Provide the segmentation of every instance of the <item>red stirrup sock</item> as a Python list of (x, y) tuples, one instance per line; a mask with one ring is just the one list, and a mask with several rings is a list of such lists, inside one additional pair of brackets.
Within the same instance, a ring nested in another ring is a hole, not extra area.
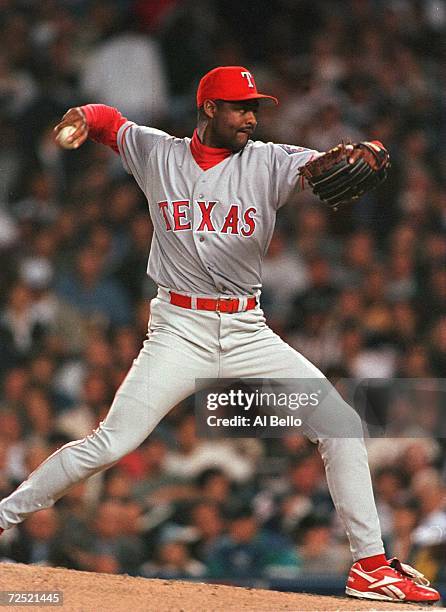
[(370, 572), (380, 567), (389, 565), (385, 555), (383, 554), (380, 554), (368, 557), (358, 560), (358, 561), (365, 572)]

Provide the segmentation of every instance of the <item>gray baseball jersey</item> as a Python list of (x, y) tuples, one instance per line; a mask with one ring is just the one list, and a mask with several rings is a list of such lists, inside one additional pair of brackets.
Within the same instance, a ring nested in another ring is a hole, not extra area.
[(249, 141), (242, 151), (228, 157), (215, 166), (205, 171), (198, 166), (190, 150), (190, 138), (175, 138), (159, 130), (126, 122), (118, 132), (118, 144), (125, 169), (134, 176), (147, 198), (154, 230), (147, 272), (158, 285), (186, 292), (208, 295), (253, 295), (261, 288), (261, 265), (273, 233), (277, 210), (288, 201), (293, 193), (303, 187), (298, 169), (317, 153), (313, 150), (287, 145)]

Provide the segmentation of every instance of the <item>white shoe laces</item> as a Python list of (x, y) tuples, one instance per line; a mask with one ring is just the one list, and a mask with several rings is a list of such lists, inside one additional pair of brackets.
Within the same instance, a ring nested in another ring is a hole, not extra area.
[(414, 568), (407, 564), (402, 563), (396, 558), (389, 560), (390, 566), (397, 571), (413, 580), (417, 584), (424, 586), (429, 586), (430, 584), (429, 580), (420, 572)]

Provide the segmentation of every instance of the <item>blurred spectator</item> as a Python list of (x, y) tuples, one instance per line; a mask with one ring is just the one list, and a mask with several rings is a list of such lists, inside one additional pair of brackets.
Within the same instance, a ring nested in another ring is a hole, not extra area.
[(167, 446), (164, 440), (154, 432), (141, 445), (139, 448), (125, 457), (120, 462), (120, 466), (125, 473), (129, 474), (137, 486), (140, 480), (142, 485), (149, 485), (156, 482), (158, 476), (165, 473), (164, 467), (164, 463), (167, 452)]
[(400, 361), (400, 371), (399, 373), (401, 377), (414, 378), (429, 378), (432, 374), (429, 359), (429, 355), (425, 346), (419, 343), (415, 343), (407, 347), (406, 351)]
[[(165, 114), (168, 105), (167, 88), (168, 88), (161, 55), (157, 41), (146, 35), (139, 34), (130, 22), (130, 15), (126, 21), (125, 16), (115, 14), (115, 23), (107, 37), (97, 44), (90, 54), (84, 66), (82, 78), (82, 89), (89, 100), (119, 108), (123, 115), (136, 122), (154, 124)], [(110, 11), (117, 10), (110, 6)]]
[(35, 84), (29, 73), (14, 68), (5, 52), (0, 53), (0, 111), (4, 114), (11, 116), (18, 115), (31, 103), (37, 92)]
[(415, 546), (428, 546), (440, 543), (446, 541), (446, 493), (444, 485), (437, 471), (431, 468), (427, 468), (418, 472), (412, 479), (412, 490), (419, 505), (420, 519), (412, 537)]
[(297, 328), (301, 325), (303, 317), (315, 311), (326, 310), (332, 308), (335, 300), (336, 292), (330, 270), (329, 262), (324, 258), (320, 256), (314, 256), (308, 263), (308, 279), (307, 288), (300, 292), (298, 292), (294, 301), (292, 318), (293, 326)]
[(150, 298), (155, 296), (156, 292), (154, 283), (146, 276), (147, 261), (151, 238), (152, 227), (147, 217), (147, 213), (142, 213), (132, 219), (130, 223), (130, 237), (131, 243), (128, 251), (116, 269), (115, 276), (128, 288), (131, 299), (135, 302), (143, 298)]
[(87, 375), (88, 371), (109, 372), (113, 364), (113, 351), (110, 343), (103, 332), (99, 329), (85, 329), (90, 332), (85, 344), (85, 350), (75, 359), (66, 360), (58, 370), (54, 383), (55, 389), (60, 393), (65, 395), (73, 401), (81, 401), (83, 383)]
[(0, 495), (2, 498), (8, 496), (12, 492), (13, 488), (13, 481), (8, 473), (7, 464), (7, 458), (6, 445), (2, 443), (0, 438)]
[(28, 475), (29, 471), (26, 470), (25, 463), (25, 453), (24, 430), (21, 418), (19, 418), (20, 410), (15, 410), (7, 407), (0, 410), (0, 445), (3, 446), (6, 455), (4, 469), (8, 478), (13, 482), (19, 484), (21, 480)]
[(308, 147), (321, 151), (326, 151), (335, 146), (346, 138), (353, 142), (357, 142), (364, 139), (362, 133), (356, 128), (342, 121), (339, 104), (337, 101), (330, 102), (325, 101), (323, 105), (315, 111), (311, 119), (311, 126), (308, 130), (306, 135)]
[(416, 503), (407, 503), (405, 504), (401, 503), (396, 505), (393, 509), (392, 525), (393, 525), (391, 538), (387, 541), (387, 545), (390, 555), (401, 559), (405, 559), (412, 562), (413, 546), (412, 533), (418, 521), (418, 509)]
[(48, 444), (39, 440), (38, 440), (26, 445), (24, 456), (24, 467), (26, 476), (35, 470), (50, 454), (50, 449)]
[(333, 539), (330, 521), (325, 517), (314, 515), (308, 515), (299, 524), (297, 539), (298, 543), (297, 552), (301, 562), (301, 574), (332, 574), (345, 575), (348, 571), (351, 564), (350, 555), (346, 554), (345, 546), (336, 544)]
[(376, 255), (374, 243), (372, 235), (366, 231), (356, 231), (349, 237), (345, 246), (344, 260), (346, 268), (348, 271), (348, 285), (359, 286), (364, 279), (364, 275), (368, 272), (376, 261)]
[(87, 374), (84, 380), (82, 397), (80, 403), (71, 407), (66, 411), (59, 415), (57, 419), (57, 429), (73, 439), (81, 438), (89, 434), (98, 425), (104, 409), (104, 405), (107, 409), (111, 405), (112, 397), (112, 393), (103, 374), (99, 371), (92, 371)]
[[(289, 454), (288, 468), (281, 470), (279, 476), (266, 484), (263, 489), (254, 499), (254, 506), (257, 515), (264, 525), (276, 532), (290, 534), (295, 533), (296, 529), (302, 520), (310, 514), (329, 515), (333, 508), (326, 484), (322, 462), (313, 445), (309, 443), (301, 446), (290, 446), (294, 451)], [(291, 436), (290, 440), (295, 440)]]
[(234, 581), (252, 578), (290, 578), (296, 576), (299, 572), (299, 561), (289, 542), (281, 536), (265, 530), (261, 530), (253, 514), (248, 511), (239, 511), (237, 515), (228, 521), (228, 534), (218, 539), (209, 554), (207, 562), (208, 576), (213, 579), (230, 579)]
[(409, 438), (405, 432), (397, 432), (401, 437), (378, 437), (369, 439), (366, 443), (368, 452), (369, 462), (373, 471), (377, 470), (381, 467), (386, 466), (398, 465), (403, 474), (410, 480), (413, 474), (426, 468), (432, 466), (439, 456), (440, 450), (438, 442), (433, 438), (421, 436), (417, 438)]
[[(135, 575), (143, 557), (142, 545), (138, 537), (122, 534), (122, 526), (125, 522), (126, 507), (122, 502), (109, 500), (105, 500), (99, 504), (94, 516), (90, 523), (91, 535), (88, 541), (88, 549), (78, 554), (84, 569), (96, 571), (112, 571), (112, 573), (129, 573)], [(102, 567), (107, 569), (98, 569)]]
[(205, 500), (225, 506), (229, 509), (231, 502), (231, 492), (232, 488), (230, 478), (224, 470), (220, 468), (208, 468), (201, 473), (197, 478), (197, 482), (200, 492), (200, 497)]
[(291, 460), (286, 481), (287, 486), (280, 502), (279, 513), (282, 530), (290, 534), (301, 520), (311, 512), (321, 514), (329, 513), (333, 507), (328, 491), (324, 476), (322, 461), (313, 447), (302, 452)]
[(208, 556), (218, 538), (223, 535), (225, 524), (219, 505), (212, 501), (203, 501), (196, 504), (191, 511), (190, 522), (195, 531), (195, 536), (190, 546), (193, 556), (200, 561), (205, 563)]
[(8, 303), (4, 309), (0, 314), (0, 325), (2, 329), (2, 334), (6, 340), (6, 347), (15, 358), (18, 363), (23, 356), (30, 353), (35, 350), (42, 338), (45, 330), (44, 325), (38, 315), (33, 308), (33, 297), (31, 292), (27, 286), (18, 282), (10, 291)]
[[(6, 211), (0, 209), (0, 248), (2, 252), (6, 251), (10, 248), (12, 248), (16, 245), (19, 235), (18, 225), (11, 215)], [(0, 197), (0, 203), (2, 200), (0, 195)]]
[(54, 416), (49, 396), (43, 387), (33, 386), (28, 389), (25, 405), (25, 413), (27, 424), (27, 428), (29, 431), (28, 441), (35, 440), (45, 442), (49, 439), (50, 435), (53, 431), (54, 423)]
[(127, 327), (122, 327), (117, 329), (113, 342), (113, 358), (118, 367), (123, 367), (126, 371), (129, 369), (139, 352), (140, 346), (140, 340), (133, 328)]
[(392, 308), (393, 336), (392, 342), (396, 345), (397, 349), (403, 351), (407, 349), (409, 345), (413, 344), (415, 342), (418, 325), (417, 317), (417, 313), (414, 306), (411, 302), (403, 301), (397, 301)]
[(186, 415), (178, 425), (177, 433), (178, 450), (173, 450), (169, 452), (166, 458), (165, 468), (167, 473), (186, 479), (195, 477), (203, 470), (210, 467), (220, 467), (229, 477), (237, 482), (247, 481), (253, 473), (254, 467), (249, 459), (237, 452), (232, 440), (226, 439), (208, 441), (197, 439), (195, 420), (194, 415)]
[(55, 381), (55, 374), (57, 370), (57, 366), (55, 358), (47, 353), (43, 352), (36, 355), (34, 359), (29, 363), (30, 382), (45, 391), (50, 402), (56, 412), (71, 405), (70, 398), (65, 394), (61, 392), (56, 388)]
[[(176, 3), (175, 9), (170, 12), (160, 32), (163, 55), (168, 73), (170, 89), (175, 98), (173, 102), (177, 102), (176, 107), (183, 117), (186, 109), (193, 108), (193, 93), (198, 80), (208, 69), (212, 68), (215, 60), (215, 40), (223, 40), (222, 32), (225, 24), (219, 19), (213, 2), (209, 0), (183, 0)], [(145, 6), (144, 13), (150, 12), (153, 20), (153, 12), (147, 5), (147, 1), (137, 3)], [(184, 32), (193, 32), (195, 36), (185, 36)], [(187, 99), (188, 94), (192, 99), (189, 106)], [(183, 49), (182, 54), (177, 53), (179, 48)]]
[(436, 321), (432, 330), (431, 337), (431, 350), (430, 361), (432, 365), (433, 374), (439, 377), (444, 377), (446, 373), (446, 316), (443, 316)]
[(292, 221), (293, 225), (293, 229), (296, 235), (295, 247), (298, 255), (310, 259), (319, 253), (325, 256), (334, 256), (338, 257), (340, 252), (340, 245), (328, 231), (328, 222), (327, 211), (316, 198), (308, 190), (299, 195), (304, 201), (293, 207), (282, 209), (285, 212), (293, 212), (295, 217)]
[(183, 478), (169, 472), (166, 468), (166, 460), (168, 451), (166, 443), (160, 438), (152, 435), (134, 452), (123, 458), (119, 464), (125, 473), (129, 474), (133, 479), (134, 484), (132, 494), (135, 499), (152, 507), (156, 510), (157, 506), (163, 505), (167, 516), (173, 512), (171, 505), (178, 500), (195, 498), (196, 488), (192, 482), (185, 482)]
[(9, 555), (15, 561), (19, 563), (46, 565), (57, 565), (64, 564), (64, 554), (59, 542), (58, 536), (59, 520), (56, 509), (50, 508), (41, 511), (29, 517), (25, 524), (20, 527), (18, 538), (11, 543)]
[(391, 535), (396, 527), (393, 521), (395, 516), (393, 509), (396, 504), (404, 502), (401, 498), (401, 492), (407, 485), (404, 478), (404, 474), (397, 467), (387, 466), (376, 471), (374, 478), (374, 490), (376, 503), (384, 542)]
[(103, 490), (102, 494), (105, 499), (109, 499), (125, 501), (131, 499), (133, 481), (129, 475), (125, 473), (119, 465), (111, 468), (105, 472), (104, 477)]
[(78, 255), (76, 268), (74, 274), (67, 274), (60, 278), (56, 287), (57, 293), (63, 298), (74, 305), (86, 316), (96, 317), (104, 325), (112, 324), (125, 325), (129, 323), (131, 318), (130, 306), (126, 292), (116, 281), (106, 278), (103, 274), (103, 260), (99, 253), (89, 247), (85, 247)]
[(417, 292), (417, 288), (413, 258), (405, 254), (395, 254), (391, 261), (391, 268), (389, 278), (390, 286), (388, 292), (388, 296), (391, 301), (400, 300), (409, 300), (415, 297)]
[(17, 413), (22, 406), (30, 382), (29, 373), (24, 366), (18, 366), (13, 368), (10, 368), (2, 378), (2, 408), (11, 409), (17, 409)]
[[(62, 565), (75, 569), (86, 569), (85, 551), (88, 551), (90, 544), (92, 535), (88, 527), (88, 520), (91, 509), (88, 497), (88, 484), (84, 482), (77, 485), (68, 491), (66, 495), (58, 502), (58, 508), (60, 515), (60, 527), (58, 536), (60, 544), (63, 549), (66, 556), (65, 561)], [(77, 535), (73, 539), (73, 533)]]
[(304, 316), (300, 330), (290, 333), (288, 337), (289, 344), (317, 366), (324, 371), (328, 368), (337, 364), (340, 360), (340, 341), (338, 333), (328, 325), (328, 312), (324, 310), (313, 309)]
[(262, 277), (263, 281), (262, 298), (263, 308), (273, 328), (282, 329), (287, 323), (293, 295), (305, 289), (307, 283), (305, 265), (297, 253), (287, 247), (285, 238), (282, 233), (276, 230), (272, 238), (263, 266)]
[(27, 192), (29, 195), (15, 203), (13, 207), (12, 212), (19, 222), (32, 222), (41, 225), (50, 224), (56, 220), (59, 213), (57, 204), (54, 200), (54, 193), (55, 189), (54, 178), (50, 173), (41, 171), (35, 171), (27, 180), (29, 184)]
[(187, 579), (204, 577), (206, 569), (204, 565), (191, 557), (186, 546), (183, 542), (174, 541), (161, 542), (155, 553), (155, 561), (145, 563), (140, 569), (140, 574), (145, 577), (149, 578), (170, 579), (183, 580)]

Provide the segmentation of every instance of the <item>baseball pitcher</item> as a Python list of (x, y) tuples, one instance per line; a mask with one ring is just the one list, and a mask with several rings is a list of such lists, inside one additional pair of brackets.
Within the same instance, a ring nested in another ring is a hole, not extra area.
[[(110, 466), (140, 445), (172, 407), (196, 391), (196, 379), (234, 378), (325, 379), (321, 371), (290, 347), (267, 326), (259, 303), (262, 261), (272, 237), (277, 211), (306, 183), (331, 207), (354, 200), (380, 183), (386, 176), (388, 153), (378, 141), (340, 145), (325, 154), (301, 147), (250, 140), (256, 126), (261, 101), (277, 102), (276, 98), (258, 92), (253, 74), (245, 67), (227, 66), (214, 69), (201, 78), (197, 93), (198, 122), (192, 138), (177, 138), (155, 128), (141, 126), (125, 119), (116, 109), (96, 103), (70, 109), (55, 128), (59, 143), (73, 149), (83, 144), (88, 137), (113, 149), (121, 157), (125, 170), (132, 174), (146, 196), (154, 230), (147, 271), (160, 288), (152, 303), (148, 336), (117, 394), (106, 418), (90, 436), (63, 446), (38, 467), (16, 491), (0, 502), (0, 532), (20, 523), (31, 513), (52, 505), (73, 485)], [(436, 602), (440, 596), (419, 572), (395, 559), (386, 560), (373, 493), (365, 445), (361, 436), (347, 438), (327, 436), (315, 423), (307, 434), (318, 446), (324, 463), (330, 492), (349, 539), (353, 562), (346, 588), (347, 595), (368, 599), (413, 602)], [(335, 393), (332, 406), (327, 409), (339, 414), (352, 409)]]

